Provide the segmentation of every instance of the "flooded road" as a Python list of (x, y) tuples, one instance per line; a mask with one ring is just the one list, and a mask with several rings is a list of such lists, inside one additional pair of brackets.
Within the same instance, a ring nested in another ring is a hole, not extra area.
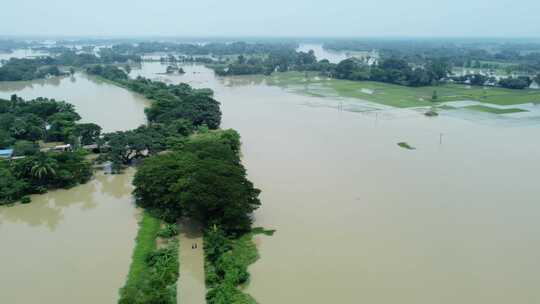
[(124, 283), (129, 267), (137, 229), (136, 211), (131, 198), (133, 170), (129, 170), (124, 174), (115, 176), (99, 174), (89, 183), (67, 190), (52, 191), (46, 194), (32, 196), (31, 204), (8, 207), (0, 207), (0, 239), (2, 244), (0, 252), (0, 303), (20, 304), (31, 303), (116, 303), (118, 296), (118, 290)]
[(179, 223), (179, 231), (180, 249), (179, 256), (180, 262), (179, 277), (177, 291), (177, 304), (206, 304), (206, 292), (205, 283), (203, 237), (201, 226), (189, 221), (183, 221)]
[[(540, 142), (536, 140), (540, 125), (479, 124), (473, 121), (445, 115), (432, 119), (412, 110), (355, 113), (339, 111), (328, 107), (310, 107), (304, 105), (325, 103), (325, 99), (296, 95), (246, 77), (218, 80), (205, 68), (187, 65), (185, 75), (173, 77), (170, 81), (190, 81), (197, 87), (211, 86), (222, 103), (224, 128), (236, 128), (242, 136), (244, 161), (252, 181), (262, 189), (263, 206), (256, 214), (256, 225), (278, 230), (272, 237), (258, 238), (261, 259), (250, 267), (251, 283), (246, 290), (261, 303), (444, 303), (534, 303), (540, 301), (536, 288), (540, 283), (540, 237), (538, 233), (540, 212), (538, 178), (540, 170)], [(152, 72), (164, 69), (149, 63), (141, 73), (151, 76)], [(398, 147), (397, 142), (407, 142), (417, 149), (412, 151)]]

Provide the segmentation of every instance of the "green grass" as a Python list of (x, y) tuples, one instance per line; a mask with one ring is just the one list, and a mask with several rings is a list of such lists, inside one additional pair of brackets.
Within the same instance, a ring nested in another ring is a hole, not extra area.
[(177, 293), (176, 288), (179, 275), (178, 240), (173, 232), (170, 237), (162, 237), (159, 247), (157, 243), (160, 232), (163, 232), (162, 225), (162, 221), (152, 216), (145, 211), (139, 225), (139, 229), (133, 254), (132, 261), (125, 286), (120, 291), (120, 295), (119, 304), (138, 304), (151, 303), (174, 304), (178, 303), (176, 297)]
[(402, 148), (409, 150), (413, 150), (417, 149), (405, 142), (401, 142), (396, 145), (400, 146)]
[[(324, 77), (317, 77), (317, 73), (308, 73), (306, 78), (306, 73), (300, 72), (287, 72), (285, 73), (275, 73), (265, 78), (268, 84), (283, 87), (306, 95), (330, 97), (343, 97), (360, 99), (400, 108), (432, 106), (441, 102), (471, 100), (488, 104), (505, 105), (514, 105), (540, 101), (540, 90), (515, 90), (500, 88), (471, 87), (457, 84), (446, 84), (438, 86), (418, 87), (409, 87), (391, 84), (368, 81), (355, 81), (331, 79)], [(431, 101), (433, 91), (437, 91), (438, 99), (436, 103)], [(370, 95), (366, 90), (370, 90), (374, 92)]]
[(136, 242), (132, 257), (132, 261), (125, 285), (123, 289), (128, 289), (133, 288), (138, 285), (139, 280), (142, 278), (142, 274), (147, 270), (147, 266), (145, 260), (149, 253), (150, 253), (156, 249), (156, 240), (158, 236), (158, 232), (160, 231), (160, 220), (150, 215), (146, 212), (143, 212), (141, 221), (139, 223), (139, 230), (136, 238)]
[[(208, 289), (207, 296), (207, 303), (212, 304), (223, 304), (227, 303), (240, 304), (256, 304), (255, 299), (248, 294), (242, 291), (242, 287), (249, 283), (249, 278), (248, 267), (259, 259), (259, 253), (253, 238), (259, 234), (270, 236), (274, 234), (276, 230), (267, 230), (260, 228), (254, 228), (248, 233), (244, 234), (237, 238), (229, 238), (212, 236), (212, 234), (207, 234), (207, 238), (205, 238), (205, 266), (206, 280)], [(223, 250), (216, 256), (216, 248)]]
[(512, 113), (527, 112), (526, 110), (515, 108), (509, 108), (505, 109), (495, 108), (487, 106), (481, 105), (470, 105), (472, 106), (468, 106), (464, 107), (464, 108), (477, 111), (490, 113), (497, 114), (507, 114)]

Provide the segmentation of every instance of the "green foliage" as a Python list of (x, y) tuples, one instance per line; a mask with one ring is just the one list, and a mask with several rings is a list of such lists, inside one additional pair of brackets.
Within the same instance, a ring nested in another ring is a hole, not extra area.
[(7, 163), (8, 162), (0, 161), (0, 205), (14, 202), (20, 198), (27, 193), (28, 183), (23, 179), (17, 178)]
[(35, 142), (23, 140), (20, 140), (15, 143), (13, 147), (14, 151), (14, 156), (29, 156), (37, 154), (39, 151), (39, 145)]
[(85, 183), (92, 177), (92, 169), (91, 165), (85, 158), (85, 153), (81, 151), (74, 152), (50, 153), (37, 152), (22, 159), (0, 163), (0, 204), (13, 202), (28, 194), (47, 192), (48, 189), (69, 188), (81, 183)]
[[(0, 99), (0, 144), (11, 144), (16, 140), (20, 140), (35, 141), (39, 140), (64, 141), (71, 135), (76, 124), (80, 117), (75, 111), (73, 106), (62, 101), (57, 101), (53, 99), (39, 98), (33, 100), (25, 101), (14, 94), (10, 100), (4, 100)], [(49, 128), (45, 128), (48, 124)]]
[(27, 196), (23, 197), (22, 196), (21, 203), (23, 204), (27, 204), (31, 202), (31, 198)]
[(152, 157), (145, 160), (139, 167), (133, 182), (135, 186), (134, 194), (138, 205), (148, 209), (169, 221), (173, 221), (182, 216), (187, 216), (197, 220), (207, 227), (215, 225), (222, 227), (229, 233), (238, 233), (248, 231), (251, 226), (251, 213), (261, 205), (258, 196), (260, 191), (254, 188), (252, 183), (246, 177), (246, 172), (239, 160), (239, 138), (235, 131), (217, 131), (190, 137), (178, 151)]
[[(22, 59), (12, 58), (0, 67), (0, 81), (11, 81), (30, 80), (44, 78), (48, 76), (59, 76), (67, 74), (60, 71), (59, 66), (71, 66), (70, 72), (72, 75), (74, 71), (73, 67), (82, 67), (86, 65), (95, 64), (125, 63), (131, 61), (141, 61), (139, 56), (119, 54), (109, 49), (102, 49), (99, 57), (92, 54), (83, 53), (79, 54), (74, 51), (66, 49), (62, 49), (58, 55), (53, 57), (41, 57), (30, 59), (26, 58)], [(53, 51), (49, 49), (48, 51)]]
[(207, 125), (211, 129), (216, 129), (219, 127), (221, 120), (220, 104), (212, 97), (213, 92), (208, 89), (197, 90), (184, 83), (173, 85), (168, 85), (162, 82), (154, 81), (140, 77), (136, 79), (128, 79), (127, 74), (120, 69), (114, 66), (95, 66), (87, 69), (88, 73), (100, 76), (117, 83), (145, 96), (153, 101), (150, 107), (145, 110), (146, 116), (151, 123), (170, 124), (180, 120), (188, 121), (193, 126)]
[(165, 224), (165, 226), (159, 230), (161, 231), (158, 232), (158, 236), (162, 238), (170, 238), (175, 236), (179, 233), (177, 224), (175, 223), (171, 224)]
[(101, 132), (102, 128), (98, 125), (93, 123), (84, 123), (82, 124), (78, 124), (74, 127), (73, 134), (78, 137), (80, 137), (80, 143), (83, 145), (88, 145), (95, 144), (99, 139)]
[(149, 303), (170, 304), (176, 303), (176, 282), (178, 278), (178, 242), (175, 238), (168, 241), (164, 248), (156, 248), (156, 240), (160, 233), (160, 220), (144, 212), (140, 225), (132, 258), (132, 262), (125, 286), (120, 291), (120, 299), (118, 303), (125, 304), (145, 304)]
[(275, 231), (267, 231), (261, 228), (254, 229), (250, 232), (237, 237), (233, 237), (227, 236), (225, 232), (216, 226), (213, 226), (205, 232), (205, 240), (204, 244), (205, 256), (205, 261), (206, 283), (209, 289), (207, 293), (207, 303), (218, 304), (227, 304), (231, 303), (238, 304), (255, 304), (256, 302), (252, 297), (244, 293), (238, 289), (239, 286), (248, 282), (249, 278), (248, 267), (258, 259), (259, 257), (253, 238), (257, 234), (262, 234), (271, 235)]
[(409, 150), (414, 150), (417, 148), (412, 147), (412, 146), (405, 142), (401, 142), (397, 144), (399, 147)]

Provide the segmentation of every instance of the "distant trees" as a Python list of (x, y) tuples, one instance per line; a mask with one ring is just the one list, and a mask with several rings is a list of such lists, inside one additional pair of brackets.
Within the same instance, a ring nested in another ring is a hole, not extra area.
[(532, 82), (532, 80), (528, 77), (518, 77), (516, 78), (510, 77), (508, 78), (504, 78), (500, 80), (499, 81), (499, 85), (502, 87), (512, 89), (524, 89), (529, 87)]
[(99, 57), (93, 54), (88, 54), (84, 53), (80, 54), (70, 50), (64, 50), (55, 57), (40, 57), (31, 59), (25, 58), (22, 59), (12, 58), (0, 67), (0, 81), (13, 81), (30, 80), (44, 78), (48, 76), (59, 76), (69, 74), (60, 71), (59, 66), (70, 66), (69, 73), (73, 75), (75, 71), (72, 67), (82, 67), (90, 65), (118, 63), (125, 63), (131, 61), (140, 61), (140, 56), (118, 54), (109, 49), (102, 49)]

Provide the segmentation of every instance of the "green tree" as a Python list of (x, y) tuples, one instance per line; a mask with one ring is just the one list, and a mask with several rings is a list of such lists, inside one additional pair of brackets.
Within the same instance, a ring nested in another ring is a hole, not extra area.
[(80, 137), (80, 141), (82, 145), (88, 145), (95, 144), (97, 141), (101, 133), (102, 128), (98, 125), (93, 123), (85, 123), (83, 124), (77, 124), (74, 129), (74, 134), (79, 137)]
[(57, 162), (44, 153), (40, 153), (32, 159), (32, 165), (30, 169), (30, 172), (33, 177), (42, 180), (48, 177), (52, 177), (56, 174)]

